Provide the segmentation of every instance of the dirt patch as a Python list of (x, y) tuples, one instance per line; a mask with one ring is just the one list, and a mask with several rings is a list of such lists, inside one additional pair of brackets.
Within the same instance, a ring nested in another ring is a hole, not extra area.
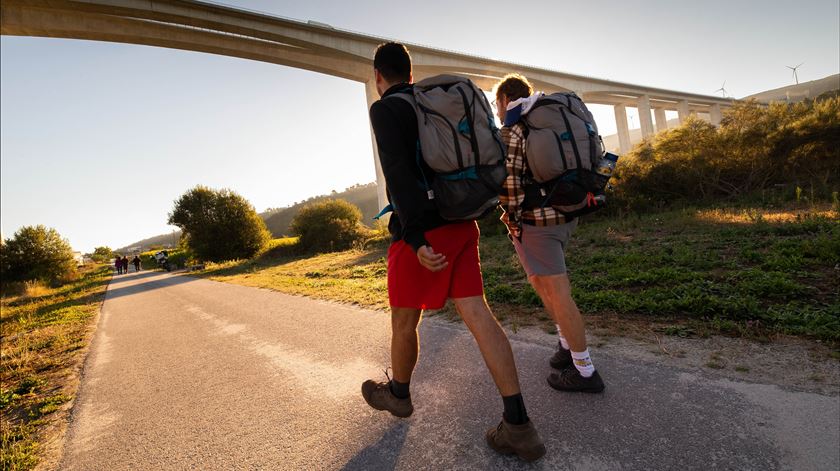
[[(787, 388), (830, 395), (840, 395), (840, 351), (822, 342), (792, 337), (776, 337), (770, 342), (720, 336), (682, 338), (678, 335), (668, 335), (658, 331), (658, 327), (636, 321), (606, 317), (587, 318), (589, 346), (596, 364), (599, 352), (650, 363), (655, 363), (683, 369), (699, 369), (712, 375), (730, 379), (777, 385)], [(545, 329), (526, 326), (513, 335), (534, 341), (553, 344), (555, 334), (547, 335)]]

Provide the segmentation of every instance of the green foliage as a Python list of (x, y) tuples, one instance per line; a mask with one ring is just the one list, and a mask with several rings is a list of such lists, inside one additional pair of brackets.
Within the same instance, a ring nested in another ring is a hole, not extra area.
[(241, 196), (229, 190), (215, 190), (200, 185), (187, 192), (178, 199), (168, 221), (182, 230), (182, 239), (191, 252), (199, 259), (209, 261), (220, 261), (250, 258), (259, 252), (266, 244), (270, 238), (269, 232), (251, 204)]
[(103, 263), (110, 260), (115, 256), (113, 251), (110, 247), (104, 246), (96, 247), (93, 253), (89, 254), (90, 258), (95, 262), (99, 263)]
[(293, 234), (299, 236), (299, 244), (302, 249), (321, 252), (343, 250), (349, 248), (364, 236), (364, 231), (360, 224), (361, 212), (357, 207), (346, 201), (330, 199), (308, 204), (301, 209), (292, 221), (290, 228)]
[(0, 470), (32, 469), (38, 464), (43, 450), (42, 443), (49, 443), (55, 436), (56, 427), (67, 420), (66, 414), (59, 413), (75, 393), (78, 379), (77, 367), (85, 344), (89, 339), (90, 326), (102, 302), (112, 271), (109, 265), (83, 267), (80, 279), (52, 289), (46, 289), (36, 297), (1, 297), (0, 302), (0, 330), (5, 335), (0, 345), (2, 360), (0, 399)]
[(13, 238), (5, 241), (0, 247), (0, 269), (3, 283), (21, 281), (38, 280), (52, 284), (56, 284), (74, 277), (76, 273), (76, 264), (71, 246), (67, 240), (62, 238), (56, 230), (42, 225), (23, 227), (14, 234)]
[(362, 214), (362, 223), (370, 227), (376, 224), (373, 218), (380, 210), (378, 203), (377, 188), (375, 183), (353, 185), (342, 192), (333, 191), (330, 195), (316, 196), (286, 208), (269, 209), (262, 214), (268, 228), (275, 238), (291, 234), (291, 222), (301, 209), (308, 204), (320, 202), (330, 199), (339, 199), (344, 200), (358, 207)]
[[(168, 261), (172, 267), (183, 268), (194, 261), (194, 258), (189, 251), (181, 249), (167, 249)], [(159, 268), (158, 263), (154, 256), (160, 250), (152, 250), (139, 254), (141, 261), (141, 269), (148, 270)]]
[(818, 197), (827, 200), (840, 183), (840, 98), (835, 97), (819, 101), (809, 101), (795, 104), (775, 103), (765, 107), (754, 101), (736, 103), (726, 114), (718, 127), (696, 118), (690, 118), (679, 127), (659, 134), (652, 140), (645, 141), (623, 157), (616, 170), (614, 202), (627, 209), (645, 209), (676, 200), (698, 201), (733, 197), (786, 185), (798, 187), (796, 199), (804, 199), (803, 189), (810, 189), (809, 198)]

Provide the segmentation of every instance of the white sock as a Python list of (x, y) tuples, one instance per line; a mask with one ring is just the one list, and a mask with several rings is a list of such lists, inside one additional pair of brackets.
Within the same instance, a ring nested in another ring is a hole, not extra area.
[(558, 338), (562, 348), (566, 350), (570, 349), (569, 345), (565, 337), (564, 337), (558, 324), (555, 324), (557, 331)]
[(571, 351), (571, 356), (572, 356), (574, 365), (581, 375), (583, 377), (587, 378), (592, 376), (595, 372), (595, 368), (591, 360), (588, 348), (582, 352), (577, 352)]

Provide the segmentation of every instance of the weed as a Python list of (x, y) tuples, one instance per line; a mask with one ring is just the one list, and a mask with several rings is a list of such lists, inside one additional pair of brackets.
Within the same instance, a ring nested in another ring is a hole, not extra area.
[(0, 371), (0, 418), (3, 422), (0, 458), (0, 469), (30, 469), (38, 463), (40, 450), (39, 443), (51, 439), (45, 432), (56, 419), (53, 413), (70, 399), (66, 370), (79, 362), (78, 350), (84, 345), (88, 325), (104, 295), (105, 288), (111, 273), (110, 267), (100, 266), (87, 269), (81, 277), (62, 286), (50, 289), (33, 288), (17, 297), (3, 298), (0, 313), (0, 325), (4, 338), (0, 348), (3, 367)]

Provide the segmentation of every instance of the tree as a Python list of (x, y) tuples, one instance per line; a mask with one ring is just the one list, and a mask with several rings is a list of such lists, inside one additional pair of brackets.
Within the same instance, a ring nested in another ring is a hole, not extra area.
[(177, 200), (168, 220), (169, 224), (175, 225), (181, 229), (183, 241), (192, 253), (200, 259), (210, 261), (220, 261), (247, 258), (252, 257), (264, 247), (271, 237), (264, 223), (249, 202), (241, 196), (228, 189), (216, 190), (200, 185), (188, 191)]
[(5, 241), (0, 252), (3, 282), (38, 280), (54, 284), (75, 273), (76, 269), (76, 264), (72, 248), (67, 240), (62, 238), (56, 230), (42, 225), (24, 227), (17, 231), (11, 239)]
[(96, 247), (94, 251), (89, 257), (95, 261), (100, 263), (108, 261), (113, 258), (114, 254), (113, 250), (107, 246), (102, 246), (100, 247)]
[(292, 221), (290, 228), (292, 233), (300, 237), (299, 243), (302, 248), (307, 250), (330, 251), (347, 249), (364, 234), (360, 225), (361, 217), (361, 211), (354, 205), (343, 200), (328, 199), (323, 201), (308, 204), (301, 209)]

